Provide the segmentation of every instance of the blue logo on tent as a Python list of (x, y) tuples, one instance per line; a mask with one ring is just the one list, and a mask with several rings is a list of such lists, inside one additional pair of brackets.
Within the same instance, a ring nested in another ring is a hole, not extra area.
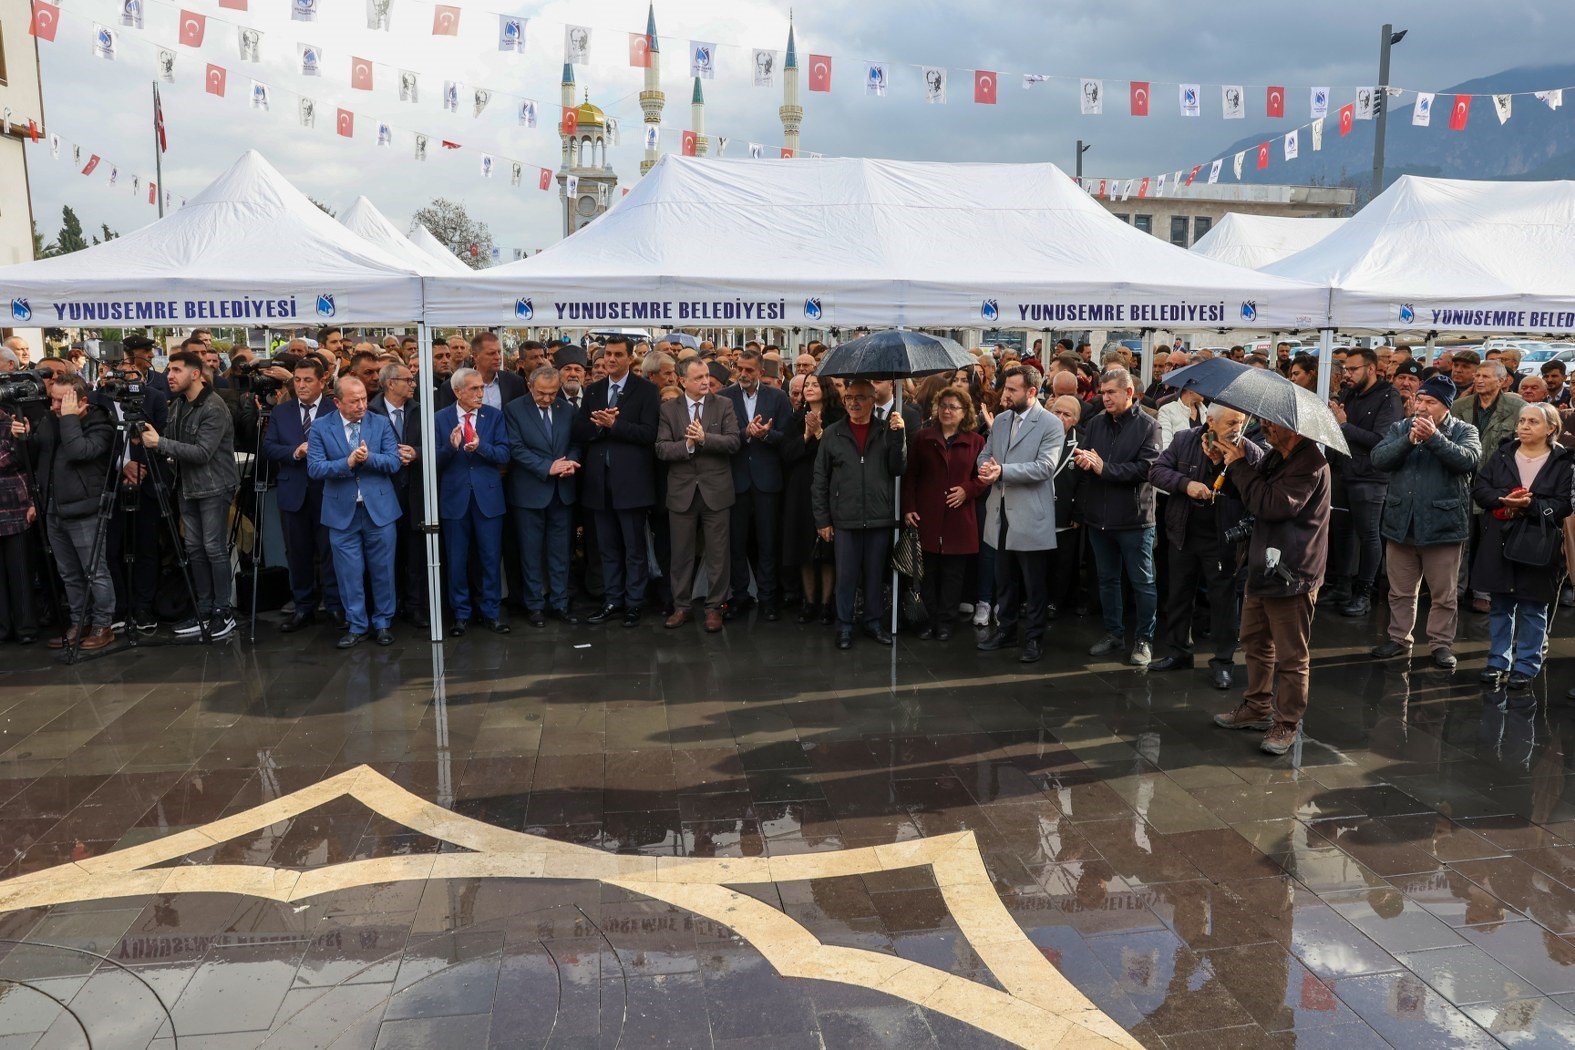
[(999, 310), (998, 301), (994, 299), (987, 299), (983, 301), (981, 308), (981, 316), (983, 320), (992, 322), (998, 320), (999, 316)]
[(516, 300), (514, 310), (517, 320), (531, 320), (534, 314), (533, 303), (531, 299), (527, 297), (521, 297)]
[(805, 318), (812, 321), (817, 321), (822, 319), (823, 315), (822, 303), (820, 298), (806, 298), (803, 308)]
[(330, 318), (334, 316), (336, 308), (334, 294), (325, 294), (317, 295), (316, 304), (316, 311), (319, 317)]
[(1400, 308), (1398, 316), (1400, 321), (1407, 324), (1412, 323), (1415, 319), (1415, 312), (1412, 304), (1403, 304)]
[(1244, 301), (1241, 305), (1241, 319), (1248, 322), (1254, 322), (1257, 318), (1257, 307), (1255, 301)]
[(25, 298), (13, 298), (10, 307), (12, 319), (21, 322), (26, 322), (31, 319), (32, 313), (29, 301)]

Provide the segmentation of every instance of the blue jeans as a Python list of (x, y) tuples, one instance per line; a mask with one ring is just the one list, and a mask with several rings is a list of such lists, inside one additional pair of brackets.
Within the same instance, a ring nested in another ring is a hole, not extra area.
[(1154, 560), (1155, 527), (1150, 525), (1132, 529), (1088, 529), (1088, 538), (1094, 554), (1104, 626), (1110, 636), (1125, 638), (1121, 581), (1123, 570), (1134, 592), (1136, 621), (1134, 641), (1152, 642), (1155, 634), (1157, 606)]
[(1545, 603), (1520, 600), (1509, 594), (1491, 594), (1489, 619), (1490, 651), (1487, 666), (1490, 670), (1520, 672), (1528, 676), (1535, 676), (1540, 672), (1548, 622), (1549, 605)]

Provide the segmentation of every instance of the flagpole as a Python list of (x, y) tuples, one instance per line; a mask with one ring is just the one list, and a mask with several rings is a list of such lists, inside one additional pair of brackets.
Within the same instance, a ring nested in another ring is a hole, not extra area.
[(154, 117), (154, 135), (156, 178), (156, 187), (155, 196), (158, 209), (159, 218), (164, 218), (164, 181), (162, 175), (162, 153), (159, 140), (159, 123), (161, 111), (157, 81), (153, 81), (152, 86)]

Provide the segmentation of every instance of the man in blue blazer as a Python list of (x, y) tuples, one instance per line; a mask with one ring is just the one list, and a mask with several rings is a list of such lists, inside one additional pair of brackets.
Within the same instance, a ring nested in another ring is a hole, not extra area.
[(335, 411), (332, 400), (324, 394), (325, 366), (316, 355), (306, 355), (299, 360), (293, 377), (294, 400), (282, 400), (272, 413), (262, 439), (262, 456), (274, 466), (276, 485), (275, 497), (283, 527), (290, 582), (294, 600), (294, 613), (279, 628), (287, 634), (313, 623), (320, 600), (341, 627), (346, 625), (335, 574), (328, 532), (322, 524), (321, 505), (323, 483), (309, 478), (307, 463), (309, 433), (318, 419)]
[(473, 612), (468, 573), (472, 548), (479, 562), (480, 594), (476, 605), (485, 625), (497, 634), (509, 633), (509, 626), (501, 618), (501, 548), (505, 501), (501, 468), (509, 462), (509, 448), (502, 411), (483, 403), (485, 383), (479, 371), (461, 367), (451, 375), (450, 386), (456, 402), (438, 412), (435, 419), (436, 461), (439, 486), (439, 507), (448, 572), (449, 600), (455, 620), (448, 633), (457, 638), (465, 633)]
[(731, 400), (743, 443), (732, 459), (732, 474), (736, 498), (731, 509), (731, 599), (728, 610), (729, 618), (748, 609), (750, 572), (753, 568), (756, 594), (764, 618), (773, 622), (781, 617), (777, 573), (783, 480), (782, 447), (787, 435), (787, 425), (793, 413), (787, 394), (761, 382), (764, 364), (760, 352), (746, 348), (736, 360), (736, 382), (721, 392)]
[[(572, 515), (582, 451), (572, 436), (574, 412), (568, 400), (559, 396), (561, 377), (556, 367), (540, 366), (528, 378), (528, 397), (516, 399), (503, 410), (513, 468), (506, 480), (507, 504), (515, 510), (525, 588), (524, 599), (531, 627), (544, 627), (547, 613), (570, 624), (577, 622), (570, 611), (568, 583), (572, 543)], [(545, 585), (542, 570), (546, 566)]]
[[(396, 607), (395, 584), (396, 523), (402, 513), (392, 477), (403, 467), (393, 429), (386, 417), (367, 412), (368, 400), (365, 385), (353, 376), (339, 379), (337, 412), (328, 413), (314, 423), (309, 438), (307, 462), (311, 479), (322, 482), (322, 524), (329, 529), (335, 568), (348, 622), (347, 632), (337, 644), (343, 650), (360, 643), (375, 629), (378, 645), (391, 645), (394, 639), (390, 629)], [(372, 609), (368, 612), (365, 580), (370, 576)]]

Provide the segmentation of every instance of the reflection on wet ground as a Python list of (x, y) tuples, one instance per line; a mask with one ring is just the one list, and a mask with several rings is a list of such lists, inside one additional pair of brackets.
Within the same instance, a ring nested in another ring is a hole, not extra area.
[[(1036, 675), (958, 640), (838, 653), (823, 631), (786, 624), (733, 624), (722, 634), (553, 628), (449, 644), (437, 690), (432, 652), (413, 636), (391, 650), (333, 651), (329, 636), (118, 654), (70, 669), (35, 650), (9, 650), (0, 695), (0, 880), (87, 859), (232, 816), (364, 763), (420, 797), (482, 822), (613, 853), (661, 857), (767, 858), (845, 850), (971, 830), (1000, 900), (1034, 946), (1108, 1016), (1149, 1047), (1571, 1046), (1575, 1038), (1575, 707), (1564, 704), (1575, 648), (1556, 640), (1548, 680), (1518, 697), (1474, 688), (1484, 643), (1465, 641), (1457, 675), (1368, 660), (1371, 626), (1319, 619), (1309, 738), (1281, 760), (1259, 754), (1253, 736), (1214, 730), (1207, 717), (1229, 701), (1192, 673), (1146, 675), (1077, 656), (1098, 629), (1092, 620), (1062, 620)], [(959, 1047), (1008, 1045), (947, 1015), (854, 984), (780, 977), (756, 947), (724, 924), (623, 888), (589, 880), (440, 879), (357, 886), (286, 904), (220, 892), (117, 897), (0, 913), (0, 1047), (203, 1047)], [(928, 867), (737, 887), (830, 943), (914, 960), (998, 990), (1004, 986), (963, 934)], [(167, 862), (318, 869), (361, 859), (425, 855), (460, 849), (343, 798)]]

